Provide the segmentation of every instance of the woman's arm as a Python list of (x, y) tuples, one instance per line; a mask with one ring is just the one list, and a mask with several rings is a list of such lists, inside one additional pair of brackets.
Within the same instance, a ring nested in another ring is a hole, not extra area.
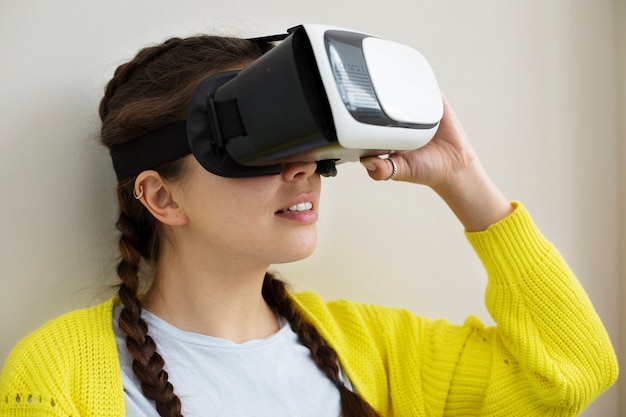
[[(588, 297), (572, 272), (557, 250), (542, 236), (523, 206), (510, 203), (484, 171), (462, 127), (444, 96), (444, 113), (437, 134), (426, 146), (417, 150), (400, 152), (390, 155), (399, 167), (394, 180), (427, 185), (440, 195), (464, 226), (468, 237), (486, 269), (489, 279), (486, 295), (487, 308), (498, 326), (487, 329), (477, 329), (466, 342), (457, 360), (457, 368), (448, 393), (448, 406), (457, 410), (470, 402), (480, 408), (481, 415), (501, 416), (526, 415), (575, 415), (612, 384), (617, 377), (617, 363), (610, 340)], [(392, 173), (392, 164), (380, 158), (364, 158), (362, 162), (374, 180), (384, 180)]]

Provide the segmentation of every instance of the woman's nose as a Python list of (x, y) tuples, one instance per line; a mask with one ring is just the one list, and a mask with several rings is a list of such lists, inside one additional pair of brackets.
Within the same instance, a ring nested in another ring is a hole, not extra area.
[(298, 178), (308, 178), (316, 172), (317, 168), (317, 162), (291, 162), (283, 164), (283, 168), (281, 174), (286, 181), (291, 181)]

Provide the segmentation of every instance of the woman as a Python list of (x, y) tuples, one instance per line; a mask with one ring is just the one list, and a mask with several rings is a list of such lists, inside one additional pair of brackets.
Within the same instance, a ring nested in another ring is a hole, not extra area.
[[(557, 251), (542, 236), (521, 204), (509, 202), (484, 172), (460, 124), (444, 96), (444, 115), (434, 140), (419, 150), (394, 153), (392, 162), (374, 156), (361, 161), (373, 180), (391, 179), (427, 185), (440, 195), (465, 227), (469, 239), (489, 274), (486, 303), (497, 325), (488, 329), (473, 317), (460, 326), (426, 319), (405, 311), (345, 302), (326, 303), (313, 293), (291, 294), (282, 282), (267, 272), (270, 265), (304, 259), (315, 249), (321, 176), (314, 162), (285, 163), (280, 174), (246, 178), (226, 178), (209, 173), (190, 155), (121, 180), (118, 187), (121, 260), (117, 269), (121, 282), (118, 296), (98, 306), (70, 313), (43, 326), (16, 345), (0, 376), (0, 415), (77, 416), (282, 415), (341, 416), (575, 416), (617, 379), (617, 364), (611, 343), (588, 298)], [(184, 119), (194, 87), (210, 75), (243, 68), (267, 51), (269, 44), (234, 38), (198, 36), (143, 49), (133, 60), (119, 67), (107, 87), (100, 107), (102, 143), (111, 149)], [(140, 296), (140, 274), (143, 269), (152, 280), (147, 291)]]

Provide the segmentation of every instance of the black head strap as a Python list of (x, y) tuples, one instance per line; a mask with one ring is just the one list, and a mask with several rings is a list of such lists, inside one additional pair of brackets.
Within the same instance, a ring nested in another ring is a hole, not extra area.
[(214, 174), (226, 177), (239, 178), (278, 174), (282, 172), (282, 165), (248, 166), (239, 164), (229, 155), (224, 146), (229, 138), (245, 133), (234, 102), (215, 102), (213, 98), (215, 91), (222, 85), (236, 76), (239, 71), (231, 71), (217, 74), (206, 79), (197, 87), (191, 100), (187, 119), (148, 133), (136, 139), (111, 149), (110, 153), (118, 181), (130, 178), (145, 170), (152, 169), (192, 153), (203, 167)]
[(272, 42), (276, 42), (284, 40), (291, 33), (285, 33), (283, 34), (279, 34), (263, 36), (259, 37), (249, 38), (247, 40), (251, 41), (260, 45), (265, 45)]
[(169, 125), (155, 131), (146, 134), (138, 138), (119, 146), (112, 148), (110, 152), (115, 172), (119, 181), (132, 177), (138, 174), (142, 171), (155, 168), (163, 164), (185, 156), (191, 152), (190, 148), (186, 139), (186, 121), (184, 120)]

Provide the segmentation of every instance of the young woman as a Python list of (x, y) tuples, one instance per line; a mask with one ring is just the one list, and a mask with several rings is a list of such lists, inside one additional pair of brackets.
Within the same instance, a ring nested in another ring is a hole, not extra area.
[[(326, 303), (313, 293), (291, 293), (282, 282), (267, 272), (270, 265), (306, 258), (315, 249), (321, 177), (314, 162), (285, 163), (279, 174), (245, 178), (223, 178), (204, 169), (191, 154), (120, 181), (118, 191), (121, 259), (117, 269), (120, 281), (118, 296), (100, 305), (75, 311), (46, 324), (15, 346), (0, 376), (0, 416), (216, 416), (221, 415), (254, 416), (575, 416), (617, 379), (617, 364), (611, 343), (585, 292), (555, 248), (540, 233), (522, 204), (509, 202), (486, 175), (457, 118), (444, 97), (444, 115), (434, 140), (419, 150), (393, 153), (392, 162), (374, 156), (361, 161), (373, 180), (389, 179), (427, 185), (440, 195), (459, 219), (489, 276), (486, 303), (498, 326), (486, 328), (474, 317), (459, 325), (425, 319), (402, 310), (345, 302)], [(197, 36), (143, 49), (134, 59), (118, 68), (100, 105), (102, 143), (111, 149), (185, 118), (189, 101), (196, 86), (210, 75), (243, 68), (267, 51), (268, 45), (243, 39)], [(140, 270), (152, 279), (148, 290), (140, 294)]]

